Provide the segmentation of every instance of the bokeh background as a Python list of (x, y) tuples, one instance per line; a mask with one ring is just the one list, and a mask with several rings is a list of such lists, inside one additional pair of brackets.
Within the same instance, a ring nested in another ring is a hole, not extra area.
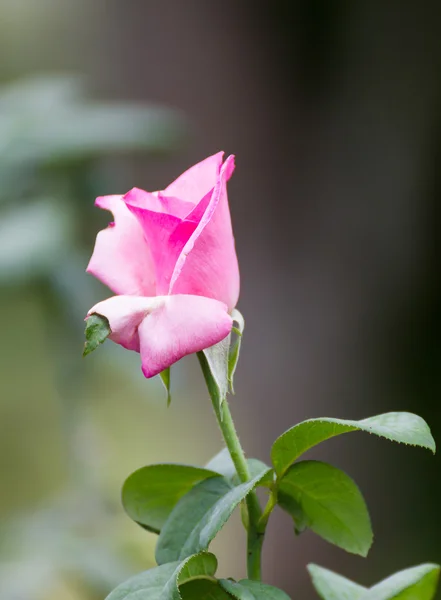
[[(441, 440), (440, 377), (440, 276), (438, 257), (441, 184), (441, 47), (439, 2), (360, 0), (187, 1), (131, 0), (0, 0), (0, 527), (0, 597), (5, 600), (100, 600), (117, 582), (152, 564), (155, 539), (126, 518), (119, 501), (119, 488), (129, 472), (148, 463), (165, 460), (203, 464), (222, 447), (194, 356), (173, 368), (173, 403), (167, 410), (160, 383), (142, 379), (138, 357), (109, 343), (86, 360), (81, 359), (85, 311), (110, 293), (84, 272), (98, 230), (106, 226), (109, 216), (93, 207), (95, 195), (124, 192), (134, 186), (161, 190), (185, 168), (220, 149), (237, 155), (237, 169), (228, 189), (242, 275), (241, 309), (247, 325), (232, 407), (247, 453), (267, 461), (273, 439), (293, 423), (314, 416), (360, 418), (391, 410), (416, 411), (430, 422), (435, 438)], [(307, 533), (295, 539), (289, 517), (277, 511), (271, 522), (264, 555), (264, 579), (283, 588), (294, 598), (315, 599), (304, 565), (313, 561), (369, 585), (393, 571), (425, 561), (441, 561), (440, 460), (424, 452), (354, 433), (322, 445), (311, 455), (333, 463), (356, 478), (370, 507), (376, 539), (368, 560), (350, 556)], [(215, 544), (223, 576), (243, 576), (243, 535), (229, 523)]]

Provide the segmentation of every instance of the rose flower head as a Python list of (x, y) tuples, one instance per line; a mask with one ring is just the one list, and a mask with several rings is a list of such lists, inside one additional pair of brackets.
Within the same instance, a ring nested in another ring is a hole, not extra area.
[(227, 196), (227, 183), (234, 170), (234, 156), (229, 156), (224, 163), (222, 151), (191, 167), (163, 191), (148, 192), (135, 188), (123, 195), (97, 197), (96, 205), (113, 213), (113, 220), (106, 229), (98, 233), (94, 250), (87, 271), (107, 285), (116, 295), (95, 305), (88, 313), (86, 319), (92, 315), (101, 315), (108, 320), (110, 331), (109, 338), (123, 347), (140, 353), (143, 373), (148, 378), (155, 376), (186, 355), (206, 349), (227, 337), (232, 328), (231, 312), (237, 303), (239, 292), (239, 273)]

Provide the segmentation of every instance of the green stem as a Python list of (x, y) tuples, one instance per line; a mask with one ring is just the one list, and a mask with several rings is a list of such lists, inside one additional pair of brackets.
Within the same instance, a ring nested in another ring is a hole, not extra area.
[[(244, 483), (249, 481), (251, 477), (247, 461), (238, 437), (227, 400), (225, 399), (220, 409), (219, 389), (213, 377), (203, 352), (199, 352), (198, 357), (212, 402), (217, 421), (240, 481)], [(261, 557), (265, 528), (258, 527), (262, 514), (261, 506), (254, 490), (246, 498), (248, 513), (247, 536), (247, 568), (248, 578), (259, 581), (261, 580)]]
[[(247, 542), (247, 568), (248, 578), (261, 581), (261, 557), (264, 534), (258, 527), (262, 512), (260, 504), (255, 491), (252, 491), (246, 498), (248, 513)], [(251, 479), (251, 477), (246, 459), (236, 431), (228, 403), (225, 398), (222, 407), (222, 415), (218, 422), (220, 428), (241, 482), (245, 483)], [(217, 418), (219, 412), (215, 410)]]

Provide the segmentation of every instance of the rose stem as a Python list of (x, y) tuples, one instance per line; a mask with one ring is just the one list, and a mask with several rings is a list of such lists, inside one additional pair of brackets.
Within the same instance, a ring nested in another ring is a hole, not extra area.
[[(213, 378), (205, 356), (202, 352), (198, 352), (198, 357), (211, 399), (218, 424), (239, 478), (242, 483), (248, 482), (251, 478), (250, 473), (243, 449), (240, 443), (234, 424), (227, 400), (222, 403), (223, 408), (219, 409), (219, 390)], [(262, 513), (260, 503), (254, 490), (248, 494), (246, 500), (248, 512), (247, 543), (247, 566), (248, 578), (259, 581), (261, 580), (261, 556), (264, 537), (264, 529), (257, 527)]]

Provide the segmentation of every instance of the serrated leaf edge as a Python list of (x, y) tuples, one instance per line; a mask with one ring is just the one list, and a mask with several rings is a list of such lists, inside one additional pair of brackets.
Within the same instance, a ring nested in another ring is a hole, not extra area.
[[(205, 551), (201, 551), (182, 560), (182, 561), (177, 568), (173, 576), (178, 595), (178, 597), (182, 600), (182, 597), (180, 593), (180, 586), (196, 579), (206, 579), (214, 581), (218, 581), (214, 576), (217, 570), (218, 564), (217, 558), (213, 553)], [(179, 582), (179, 578), (185, 566), (191, 561), (200, 556), (209, 556), (215, 558), (215, 567), (213, 575), (210, 576), (206, 575), (200, 575), (184, 580), (186, 581)], [(166, 597), (164, 600), (168, 600)]]
[[(413, 447), (417, 447), (429, 450), (434, 454), (436, 453), (436, 444), (430, 429), (426, 421), (418, 415), (404, 411), (392, 411), (387, 413), (383, 413), (378, 415), (357, 421), (348, 420), (329, 417), (324, 417), (308, 419), (296, 424), (277, 437), (273, 444), (272, 449), (276, 443), (280, 442), (299, 426), (309, 423), (330, 423), (336, 425), (340, 425), (348, 428), (347, 431), (339, 432), (328, 437), (311, 446), (311, 448), (337, 436), (356, 431), (360, 431), (386, 440), (391, 442)], [(402, 441), (392, 440), (385, 435), (371, 431), (364, 427), (360, 427), (351, 423), (364, 423), (372, 418), (383, 416), (390, 414), (409, 414), (422, 420), (427, 427), (431, 439), (432, 445), (425, 445)], [(303, 452), (295, 458), (294, 461), (277, 476), (281, 478), (286, 471), (304, 452)], [(309, 447), (305, 452), (309, 450)], [(276, 466), (275, 470), (277, 474)]]

